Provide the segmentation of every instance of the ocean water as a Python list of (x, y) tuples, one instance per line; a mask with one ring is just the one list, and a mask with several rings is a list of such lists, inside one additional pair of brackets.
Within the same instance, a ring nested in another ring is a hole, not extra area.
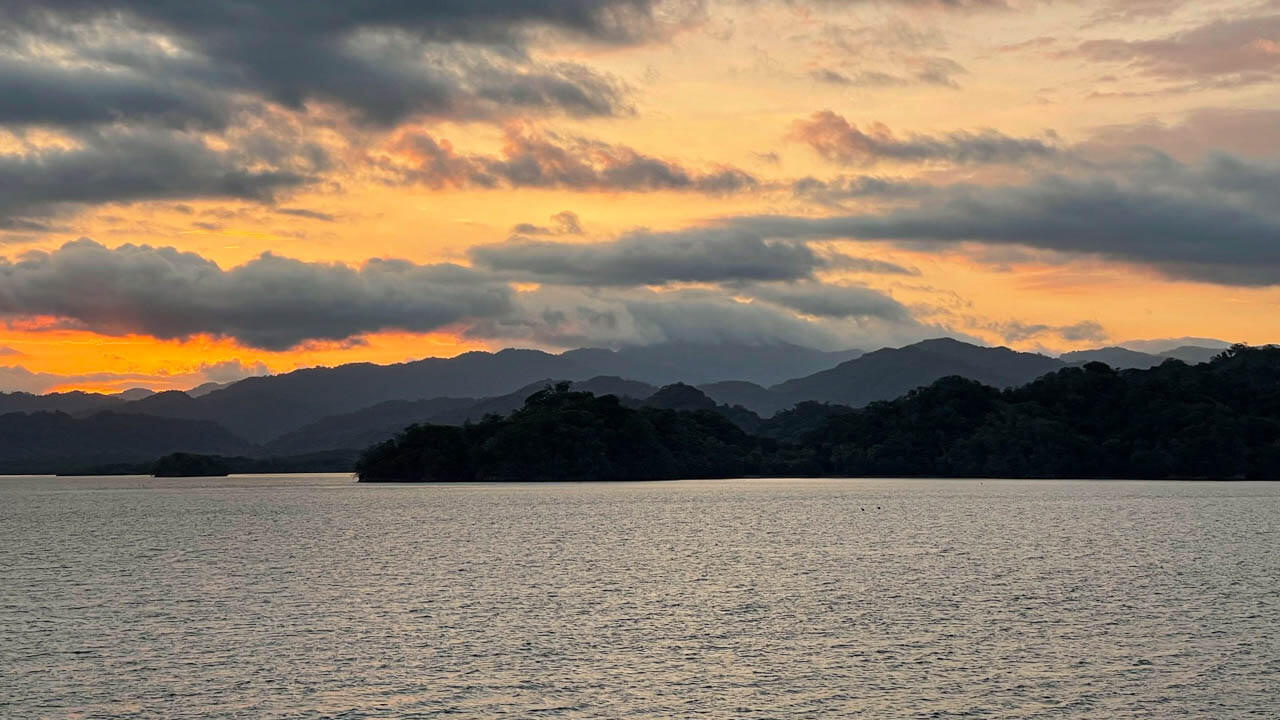
[(1280, 483), (859, 480), (751, 480), (610, 484), (359, 486), (346, 477), (328, 475), (156, 480), (149, 478), (0, 478), (0, 717), (11, 718), (1280, 718)]

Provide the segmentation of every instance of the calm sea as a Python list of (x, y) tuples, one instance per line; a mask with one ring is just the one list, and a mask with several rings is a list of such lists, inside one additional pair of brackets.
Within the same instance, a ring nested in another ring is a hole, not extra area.
[(435, 718), (1280, 718), (1280, 484), (1248, 483), (847, 480), (759, 480), (616, 484), (368, 486), (333, 475), (179, 480), (140, 478), (0, 478), (0, 716), (16, 718)]

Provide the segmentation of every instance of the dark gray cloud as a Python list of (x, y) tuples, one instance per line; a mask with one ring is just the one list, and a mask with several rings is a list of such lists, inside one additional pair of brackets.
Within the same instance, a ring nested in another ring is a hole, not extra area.
[[(435, 2), (311, 2), (307, 0), (214, 0), (192, 3), (176, 0), (15, 0), (0, 7), (1, 40), (12, 57), (0, 66), (0, 88), (18, 91), (0, 93), (0, 121), (75, 124), (127, 117), (156, 117), (212, 123), (224, 119), (218, 98), (243, 92), (295, 109), (314, 101), (335, 103), (372, 122), (389, 124), (412, 114), (485, 117), (517, 110), (554, 111), (578, 115), (615, 114), (628, 111), (623, 90), (616, 82), (581, 65), (535, 61), (526, 49), (539, 33), (556, 32), (603, 43), (633, 43), (659, 34), (667, 27), (696, 16), (696, 7), (681, 13), (658, 12), (659, 0), (478, 0)], [(74, 69), (52, 69), (40, 54), (52, 46), (83, 62)]]
[(571, 235), (583, 235), (584, 231), (579, 218), (575, 213), (568, 211), (563, 211), (551, 216), (551, 226), (541, 226), (530, 223), (520, 223), (513, 228), (512, 233), (519, 235), (554, 235), (558, 236)]
[[(67, 375), (31, 371), (21, 366), (0, 366), (0, 392), (25, 392), (40, 394), (53, 391), (60, 387), (90, 384), (111, 386), (117, 389), (149, 385), (157, 380), (155, 374), (129, 373), (109, 373), (105, 372)], [(230, 382), (251, 376), (268, 374), (268, 368), (262, 363), (242, 363), (238, 359), (214, 363), (203, 363), (191, 369), (173, 369), (162, 378), (167, 385), (178, 384), (193, 386), (206, 382)]]
[(307, 263), (266, 253), (243, 265), (226, 270), (198, 255), (169, 248), (127, 245), (112, 250), (89, 240), (78, 240), (51, 252), (29, 252), (12, 261), (0, 261), (0, 315), (11, 317), (43, 316), (57, 318), (71, 325), (104, 334), (139, 333), (165, 339), (205, 334), (232, 338), (248, 346), (272, 350), (286, 349), (309, 340), (340, 340), (380, 330), (429, 331), (472, 319), (502, 315), (511, 309), (511, 289), (472, 270), (452, 264), (416, 265), (405, 261), (372, 259), (357, 269), (339, 264)]
[(900, 138), (884, 125), (876, 123), (864, 131), (830, 110), (823, 110), (794, 124), (790, 137), (808, 145), (823, 158), (843, 165), (870, 166), (882, 162), (972, 164), (1016, 163), (1053, 157), (1060, 152), (1054, 145), (1038, 139), (1010, 137), (994, 130), (986, 130), (974, 133), (958, 132), (939, 137), (916, 135)]
[(954, 88), (960, 88), (955, 76), (968, 73), (964, 67), (952, 60), (933, 56), (932, 58), (917, 58), (907, 64), (914, 65), (905, 73), (894, 73), (877, 70), (865, 70), (847, 73), (824, 67), (811, 70), (809, 76), (816, 81), (831, 84), (863, 88), (899, 87), (913, 85), (931, 85)]
[(1007, 342), (1019, 343), (1047, 336), (1054, 336), (1069, 342), (1102, 342), (1108, 339), (1108, 334), (1100, 324), (1094, 321), (1082, 321), (1067, 325), (1052, 325), (1040, 323), (1027, 323), (1016, 321), (998, 322), (975, 323), (984, 329), (996, 332)]
[(479, 266), (523, 280), (570, 285), (608, 286), (664, 285), (669, 283), (786, 280), (811, 277), (814, 272), (828, 266), (828, 261), (803, 243), (784, 241), (767, 241), (748, 231), (711, 229), (672, 234), (635, 231), (608, 242), (584, 244), (529, 240), (517, 237), (505, 243), (473, 247), (469, 256)]
[(135, 69), (119, 67), (106, 70), (96, 66), (72, 68), (58, 66), (43, 58), (20, 58), (0, 56), (0, 125), (25, 125), (87, 126), (118, 122), (149, 122), (165, 126), (225, 127), (232, 117), (235, 104), (228, 98), (202, 87), (188, 85), (179, 77), (153, 76)]
[[(79, 148), (45, 147), (22, 154), (0, 154), (0, 222), (31, 223), (68, 205), (126, 202), (172, 198), (217, 197), (270, 202), (278, 192), (310, 183), (326, 162), (324, 153), (315, 147), (283, 144), (264, 153), (248, 154), (243, 147), (224, 150), (212, 148), (195, 135), (169, 130), (114, 127), (102, 130), (87, 130), (77, 135)], [(258, 148), (275, 141), (261, 138), (257, 143)]]
[(678, 191), (724, 194), (754, 189), (760, 184), (753, 175), (737, 168), (721, 167), (706, 171), (691, 170), (675, 162), (646, 155), (626, 146), (578, 137), (562, 138), (552, 134), (531, 134), (512, 130), (508, 132), (501, 157), (457, 153), (447, 141), (440, 141), (424, 133), (413, 132), (402, 135), (394, 146), (396, 158), (384, 157), (376, 161), (394, 182), (420, 183), (435, 187), (551, 187), (585, 191), (625, 192)]
[(810, 176), (792, 182), (792, 191), (795, 196), (824, 205), (839, 207), (847, 201), (860, 199), (897, 200), (916, 198), (936, 192), (936, 187), (913, 181), (862, 175), (838, 177), (824, 180)]
[(891, 298), (878, 303), (871, 297), (859, 298), (861, 309), (869, 312), (831, 317), (803, 316), (793, 309), (761, 299), (743, 299), (752, 293), (744, 287), (732, 290), (706, 289), (655, 292), (642, 288), (600, 290), (546, 286), (535, 291), (517, 294), (515, 311), (502, 317), (477, 321), (466, 332), (470, 337), (562, 347), (640, 345), (668, 342), (729, 343), (744, 344), (785, 342), (822, 349), (899, 345), (944, 333), (942, 329), (922, 324), (893, 312)]
[(1151, 77), (1183, 83), (1185, 90), (1273, 82), (1280, 78), (1280, 14), (1219, 19), (1192, 29), (1152, 40), (1105, 39), (1084, 42), (1070, 53), (1096, 61), (1123, 64)]
[(824, 257), (829, 269), (867, 274), (917, 276), (921, 274), (918, 269), (905, 267), (898, 264), (873, 258), (857, 257), (840, 254), (830, 254)]
[[(1280, 285), (1280, 167), (1250, 163), (1219, 154), (1196, 166), (1184, 166), (1166, 157), (1121, 178), (1093, 176), (1082, 178), (1051, 176), (1019, 186), (941, 188), (915, 206), (882, 212), (819, 218), (764, 216), (729, 219), (723, 227), (774, 239), (796, 241), (839, 239), (890, 240), (912, 243), (968, 242), (1026, 246), (1070, 253), (1092, 254), (1151, 267), (1171, 277), (1232, 285)], [(691, 238), (705, 229), (689, 230)]]
[(327, 222), (333, 222), (337, 218), (332, 214), (305, 208), (276, 208), (275, 213)]
[(797, 283), (761, 284), (745, 289), (751, 296), (811, 316), (833, 318), (874, 318), (901, 323), (914, 322), (907, 308), (883, 292), (862, 286), (829, 284), (814, 282)]

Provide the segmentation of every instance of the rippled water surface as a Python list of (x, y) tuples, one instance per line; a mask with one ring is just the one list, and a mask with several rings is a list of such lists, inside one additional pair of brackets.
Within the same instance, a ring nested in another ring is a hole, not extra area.
[(1280, 718), (1280, 484), (996, 481), (760, 480), (617, 484), (368, 486), (337, 476), (277, 476), (205, 480), (0, 478), (0, 717), (132, 717), (959, 718)]

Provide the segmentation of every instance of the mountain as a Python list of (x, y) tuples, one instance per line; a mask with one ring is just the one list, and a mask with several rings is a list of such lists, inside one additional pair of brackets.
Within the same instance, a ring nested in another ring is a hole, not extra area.
[(130, 401), (139, 400), (155, 394), (155, 391), (144, 387), (135, 387), (113, 394), (113, 396), (126, 401)]
[[(613, 396), (596, 397), (589, 393), (571, 391), (566, 382), (537, 392), (509, 416), (463, 427), (429, 425), (413, 426), (395, 438), (367, 450), (356, 465), (361, 481), (572, 481), (715, 477), (735, 477), (760, 472), (767, 444), (772, 456), (780, 455), (775, 444), (752, 437), (717, 413), (706, 411), (679, 411), (650, 407), (630, 408)], [(790, 466), (776, 460), (767, 465), (772, 474), (789, 475)], [(687, 395), (683, 387), (672, 392)]]
[(717, 407), (715, 401), (700, 390), (692, 386), (682, 383), (676, 383), (662, 388), (643, 401), (642, 406), (663, 409), (683, 411), (713, 410)]
[[(1101, 363), (1063, 367), (1017, 388), (1002, 390), (963, 377), (947, 376), (894, 400), (851, 410), (809, 403), (783, 415), (787, 428), (771, 437), (750, 433), (703, 407), (691, 410), (625, 406), (618, 399), (571, 391), (566, 382), (534, 394), (513, 414), (462, 427), (419, 424), (364, 452), (355, 466), (361, 481), (599, 481), (713, 477), (774, 476), (1037, 478), (1240, 478), (1270, 480), (1280, 476), (1280, 348), (1234, 348), (1206, 364), (1168, 362), (1147, 370), (1115, 370)], [(658, 393), (676, 405), (706, 405), (695, 388), (674, 385)], [(1031, 361), (1002, 356), (1009, 373), (1011, 364)], [(968, 350), (943, 349), (942, 354), (968, 354)]]
[(725, 381), (697, 386), (718, 404), (748, 408), (766, 418), (787, 407), (780, 397), (768, 389), (757, 384), (743, 381)]
[(805, 438), (828, 472), (840, 475), (905, 477), (1242, 478), (1271, 480), (1280, 477), (1280, 348), (1243, 348), (1230, 350), (1208, 363), (1193, 365), (1172, 361), (1147, 370), (1115, 370), (1098, 363), (1059, 370), (1018, 388), (1003, 391), (951, 376), (893, 401), (832, 417), (825, 427)]
[(222, 383), (216, 382), (207, 382), (185, 391), (185, 393), (194, 398), (200, 397), (214, 391), (227, 387), (233, 383), (227, 382)]
[[(460, 425), (469, 421), (478, 421), (490, 414), (506, 415), (523, 405), (526, 398), (556, 382), (550, 379), (542, 379), (506, 395), (488, 398), (439, 398), (411, 401), (396, 400), (384, 402), (352, 412), (327, 416), (266, 443), (259, 454), (269, 456), (297, 455), (340, 449), (362, 449), (393, 437), (407, 426), (417, 423), (431, 423), (445, 425)], [(590, 392), (596, 395), (616, 395), (622, 398), (640, 399), (648, 397), (656, 390), (653, 386), (620, 378), (603, 376), (570, 383), (575, 390)]]
[(680, 382), (696, 385), (733, 380), (768, 385), (828, 368), (864, 354), (859, 350), (826, 352), (786, 343), (764, 345), (665, 343), (648, 346), (629, 346), (618, 350), (584, 349), (566, 351), (563, 356), (575, 362), (593, 367), (598, 374), (624, 377), (660, 386)]
[(1058, 358), (1069, 365), (1083, 365), (1089, 362), (1101, 362), (1115, 369), (1146, 369), (1161, 364), (1167, 357), (1136, 351), (1121, 347), (1112, 346), (1103, 348), (1071, 352), (1061, 354)]
[(1193, 365), (1208, 362), (1223, 352), (1223, 348), (1186, 345), (1170, 349), (1160, 353), (1161, 358), (1174, 358)]
[(59, 412), (69, 414), (79, 414), (123, 406), (125, 402), (120, 397), (77, 391), (61, 393), (51, 393), (43, 395), (36, 395), (24, 392), (0, 393), (0, 414), (19, 412)]
[(399, 400), (383, 402), (357, 411), (327, 416), (273, 440), (263, 446), (262, 453), (269, 456), (298, 455), (335, 449), (359, 449), (381, 442), (393, 436), (407, 426), (424, 422), (440, 422), (448, 425), (444, 418), (473, 406), (477, 401), (473, 398), (436, 398), (427, 400), (407, 401)]
[(1192, 347), (1210, 349), (1219, 352), (1233, 346), (1232, 342), (1211, 338), (1193, 337), (1125, 341), (1122, 346), (1128, 349), (1155, 355), (1160, 355), (1181, 347)]
[(108, 412), (101, 412), (86, 418), (76, 418), (62, 412), (36, 412), (0, 414), (0, 473), (9, 474), (34, 472), (43, 473), (67, 471), (91, 465), (144, 462), (177, 451), (207, 454), (237, 455), (252, 452), (252, 447), (214, 423)]
[(1222, 352), (1222, 348), (1189, 345), (1185, 345), (1164, 350), (1158, 353), (1141, 352), (1127, 348), (1114, 346), (1097, 349), (1064, 353), (1058, 358), (1069, 364), (1082, 365), (1088, 362), (1102, 362), (1115, 369), (1146, 369), (1160, 364), (1171, 357), (1192, 365), (1207, 362)]
[(921, 341), (901, 348), (877, 350), (819, 373), (785, 382), (769, 389), (786, 408), (806, 400), (860, 407), (879, 400), (890, 400), (943, 377), (955, 375), (999, 388), (1021, 385), (1066, 365), (1060, 360), (1037, 354), (1017, 352), (1004, 347), (992, 348), (973, 345), (948, 338)]
[(484, 397), (506, 393), (541, 378), (556, 377), (586, 378), (596, 374), (553, 355), (533, 350), (504, 350), (497, 353), (474, 352), (447, 359), (437, 358), (384, 366), (363, 363), (305, 369), (279, 375), (248, 378), (194, 399), (184, 393), (162, 393), (126, 406), (127, 411), (163, 416), (216, 421), (247, 440), (263, 443), (330, 415), (350, 412), (391, 400), (414, 400), (442, 397)]
[[(854, 351), (830, 353), (789, 345), (722, 345), (668, 344), (618, 350), (590, 349), (574, 350), (557, 355), (534, 350), (509, 349), (494, 353), (471, 352), (452, 358), (435, 358), (384, 366), (364, 363), (300, 370), (285, 374), (249, 378), (195, 398), (183, 393), (160, 393), (124, 406), (121, 411), (161, 416), (215, 421), (249, 441), (266, 443), (327, 416), (348, 413), (388, 401), (454, 397), (494, 398), (507, 395), (549, 378), (581, 381), (605, 375), (658, 385), (681, 381), (693, 383), (732, 379), (741, 371), (747, 379), (783, 379), (824, 367), (861, 353)], [(506, 408), (507, 412), (519, 406), (523, 396)]]

